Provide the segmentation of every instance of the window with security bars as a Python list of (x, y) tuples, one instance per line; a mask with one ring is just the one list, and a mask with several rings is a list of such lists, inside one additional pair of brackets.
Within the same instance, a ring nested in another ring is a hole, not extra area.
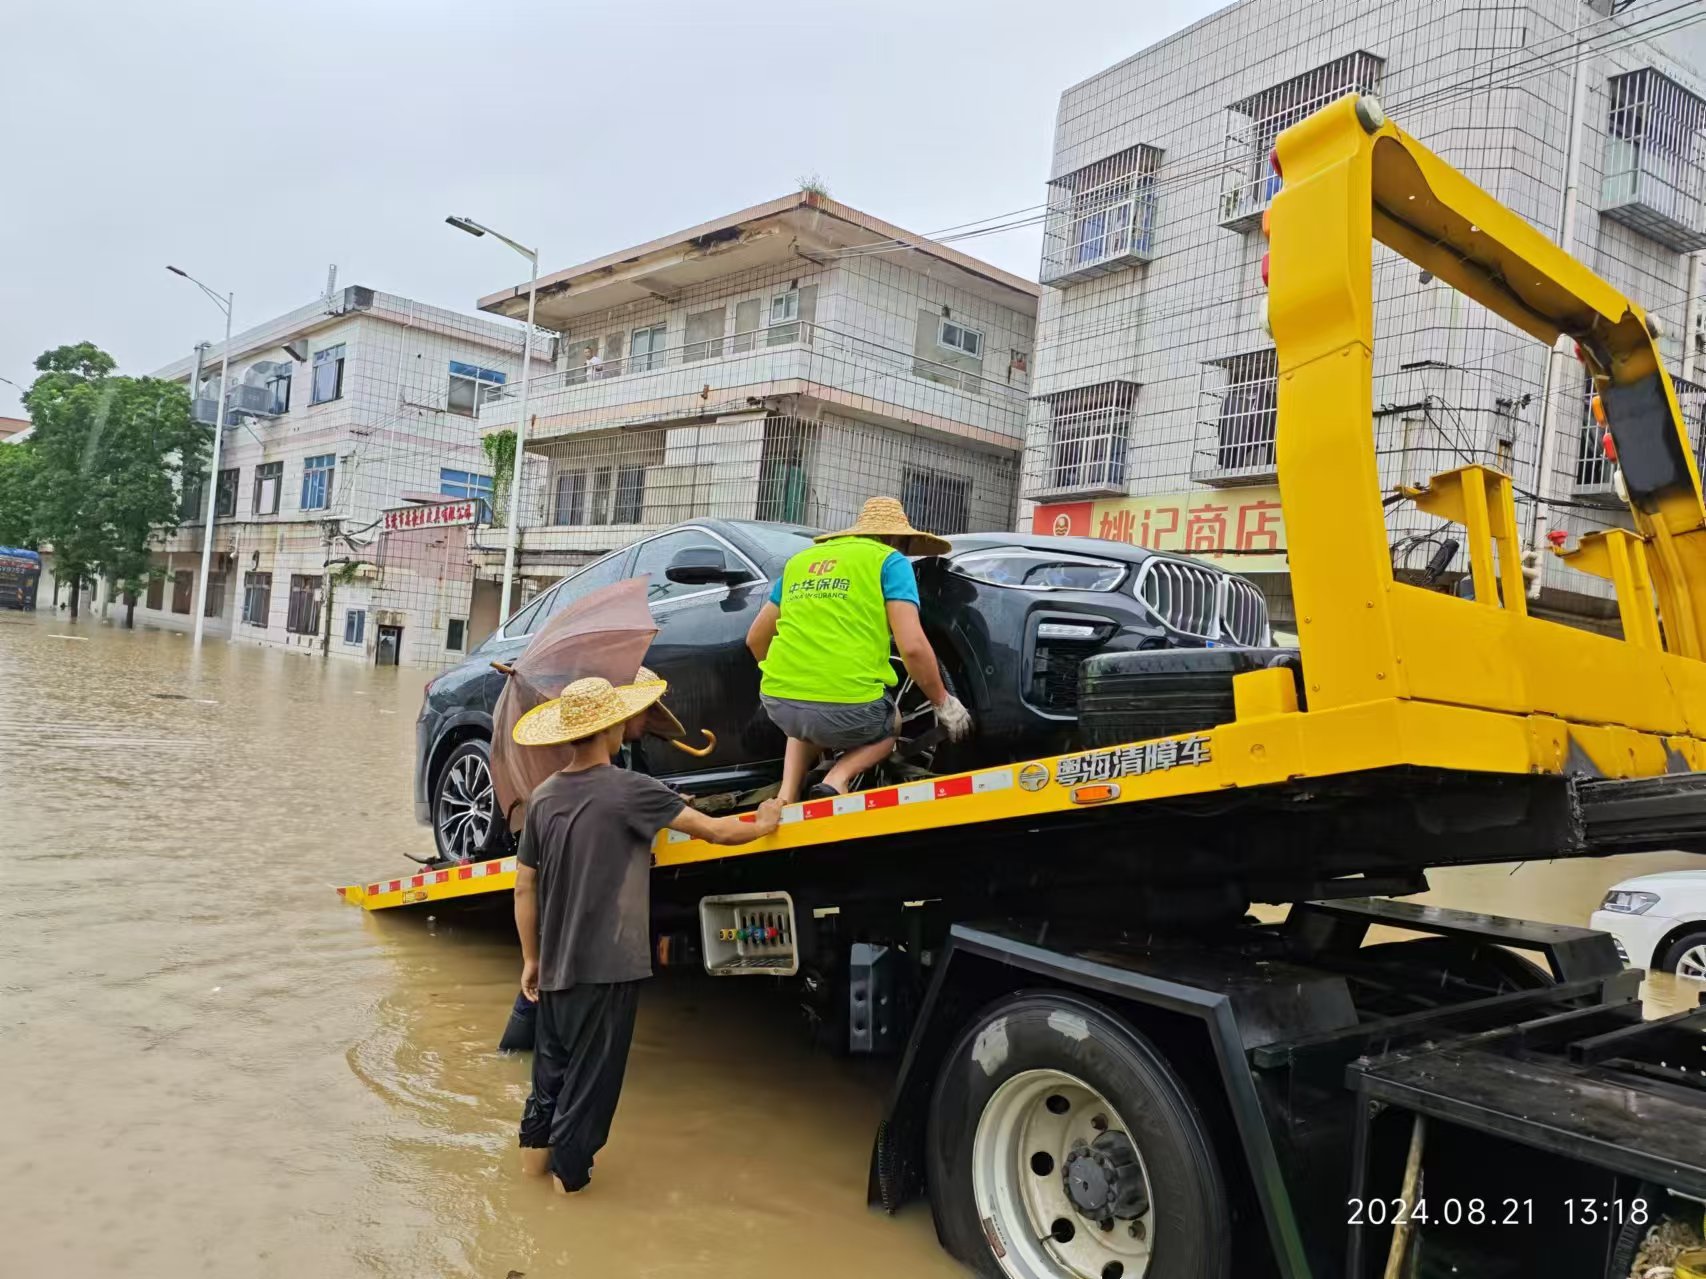
[(1706, 248), (1706, 101), (1650, 67), (1613, 77), (1607, 84), (1608, 112), (1601, 213), (1681, 253)]
[(1273, 347), (1210, 361), (1206, 369), (1219, 384), (1208, 392), (1212, 415), (1211, 439), (1195, 470), (1199, 478), (1210, 480), (1271, 475), (1276, 465), (1277, 392), (1277, 356)]
[(1358, 50), (1229, 105), (1219, 217), (1221, 225), (1240, 231), (1256, 224), (1278, 190), (1281, 178), (1270, 167), (1269, 156), (1280, 133), (1320, 108), (1349, 93), (1373, 94), (1379, 91), (1384, 59)]
[(1155, 175), (1163, 153), (1160, 149), (1140, 144), (1085, 166), (1051, 182), (1040, 279), (1043, 284), (1064, 285), (1096, 276), (1119, 267), (1149, 260), (1152, 255), (1156, 204)]
[(292, 574), (290, 580), (286, 625), (287, 633), (303, 635), (314, 635), (318, 633), (320, 613), (320, 593), (321, 579), (318, 575)]
[(905, 468), (902, 475), (901, 503), (914, 527), (941, 535), (951, 535), (969, 531), (970, 479), (919, 468)]
[(1047, 440), (1041, 474), (1033, 477), (1030, 492), (1032, 496), (1080, 492), (1124, 493), (1127, 488), (1129, 443), (1139, 383), (1117, 380), (1072, 389), (1042, 397), (1048, 408)]

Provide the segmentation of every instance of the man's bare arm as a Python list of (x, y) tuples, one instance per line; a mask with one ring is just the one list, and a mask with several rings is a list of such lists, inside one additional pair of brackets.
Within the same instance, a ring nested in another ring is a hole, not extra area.
[(767, 601), (763, 606), (749, 629), (746, 639), (746, 644), (756, 661), (763, 661), (776, 634), (779, 609), (775, 604)]
[(735, 845), (744, 844), (774, 832), (778, 825), (782, 806), (779, 800), (772, 799), (760, 804), (753, 821), (744, 821), (737, 817), (711, 817), (685, 806), (668, 827), (692, 838), (719, 845)]
[(514, 913), (524, 961), (522, 983), (523, 992), (529, 1000), (537, 1002), (539, 995), (538, 983), (539, 979), (537, 873), (534, 867), (518, 864), (514, 895)]

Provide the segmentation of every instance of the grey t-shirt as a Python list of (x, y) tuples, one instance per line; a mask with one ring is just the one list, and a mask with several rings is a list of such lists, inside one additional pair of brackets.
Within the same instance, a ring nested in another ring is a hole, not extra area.
[(540, 935), (540, 989), (560, 992), (578, 984), (624, 982), (650, 976), (649, 881), (652, 838), (681, 813), (685, 802), (665, 785), (642, 774), (605, 765), (582, 771), (552, 774), (535, 789), (529, 801), (517, 855), (518, 863), (536, 868)]

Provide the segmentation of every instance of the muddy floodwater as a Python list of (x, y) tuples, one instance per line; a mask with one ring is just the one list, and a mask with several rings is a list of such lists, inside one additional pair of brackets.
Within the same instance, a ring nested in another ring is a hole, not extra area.
[[(864, 1209), (868, 1150), (891, 1067), (879, 1061), (836, 1062), (810, 1049), (795, 1009), (768, 984), (660, 978), (646, 988), (623, 1101), (589, 1193), (568, 1199), (518, 1175), (514, 1135), (529, 1068), (492, 1050), (516, 988), (520, 954), (504, 929), (441, 918), (369, 916), (339, 903), (331, 886), (395, 872), (431, 846), (409, 806), (413, 724), (426, 675), (208, 641), (198, 661), (183, 635), (118, 628), (46, 614), (0, 616), (0, 1273), (74, 1276), (542, 1276), (961, 1275), (939, 1252), (922, 1206), (890, 1219)], [(1431, 901), (1582, 923), (1609, 883), (1629, 874), (1706, 860), (1658, 856), (1440, 873)], [(1694, 996), (1654, 982), (1653, 1006)]]

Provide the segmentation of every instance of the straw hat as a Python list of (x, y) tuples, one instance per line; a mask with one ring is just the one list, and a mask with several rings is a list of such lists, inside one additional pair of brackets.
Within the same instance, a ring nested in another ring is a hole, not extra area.
[[(675, 740), (685, 737), (686, 730), (679, 720), (663, 703), (660, 698), (648, 711), (645, 723), (645, 732), (666, 740)], [(654, 683), (667, 683), (647, 668), (641, 665), (637, 670), (634, 682), (636, 686), (644, 686)]]
[(951, 544), (944, 539), (913, 527), (900, 501), (892, 497), (871, 497), (864, 503), (858, 521), (849, 528), (815, 538), (817, 542), (848, 536), (862, 536), (882, 539), (896, 545), (896, 549), (909, 556), (942, 555), (951, 551)]
[(614, 687), (602, 677), (587, 677), (568, 684), (558, 698), (530, 710), (517, 721), (512, 732), (512, 739), (521, 746), (545, 746), (577, 741), (591, 736), (647, 710), (661, 697), (668, 684), (662, 680)]

